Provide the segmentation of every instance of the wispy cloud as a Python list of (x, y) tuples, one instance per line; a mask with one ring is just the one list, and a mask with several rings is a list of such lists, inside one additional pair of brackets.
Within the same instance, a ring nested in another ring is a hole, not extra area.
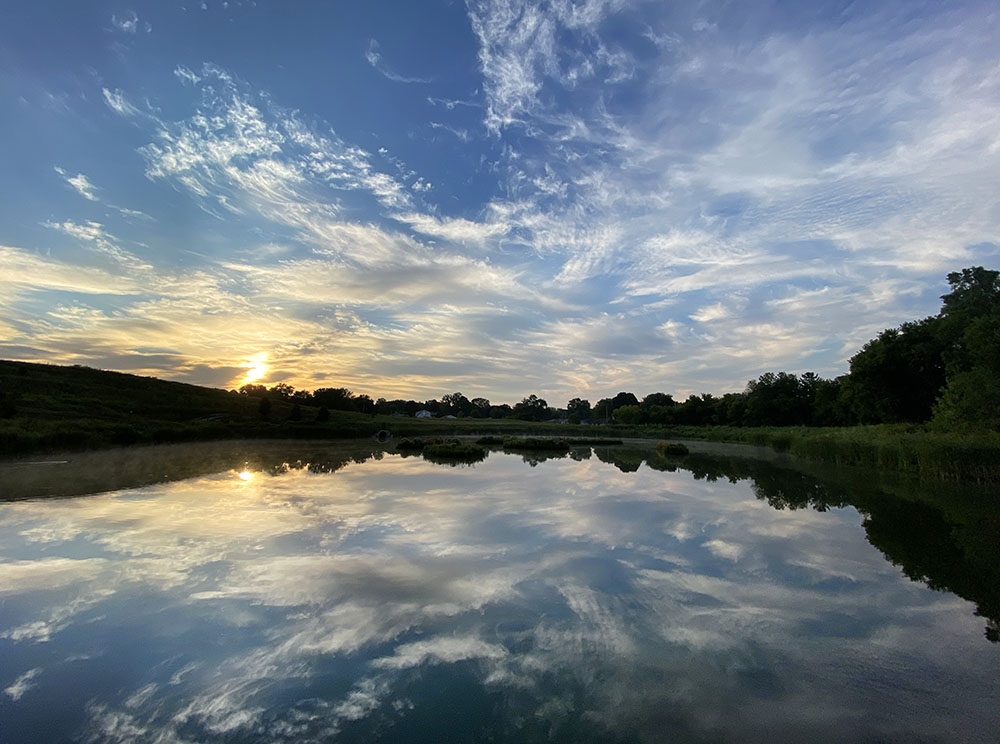
[[(86, 200), (64, 214), (33, 213), (34, 234), (10, 243), (33, 248), (3, 258), (68, 286), (65, 267), (80, 266), (82, 287), (114, 276), (112, 299), (30, 291), (23, 281), (4, 303), (3, 333), (37, 358), (114, 360), (168, 376), (232, 370), (250, 355), (264, 352), (290, 383), (315, 388), (334, 368), (346, 384), (378, 394), (436, 395), (460, 385), (486, 387), (493, 397), (541, 392), (560, 403), (575, 395), (602, 396), (622, 389), (724, 392), (771, 368), (840, 374), (856, 347), (881, 328), (936, 311), (945, 272), (1000, 257), (994, 176), (1000, 167), (1000, 79), (993, 52), (1000, 21), (979, 6), (854, 6), (833, 17), (826, 8), (756, 9), (709, 3), (648, 4), (616, 0), (470, 0), (457, 20), (467, 22), (461, 42), (440, 52), (465, 61), (435, 81), (435, 96), (403, 90), (383, 104), (398, 116), (379, 117), (327, 102), (301, 75), (286, 91), (281, 67), (260, 91), (236, 55), (230, 68), (162, 60), (171, 87), (139, 89), (103, 70), (87, 94), (101, 122), (75, 120), (77, 136), (96, 137), (117, 167), (81, 174), (59, 168), (60, 178)], [(343, 65), (354, 75), (371, 66), (394, 81), (426, 82), (401, 61), (420, 54), (414, 45), (382, 50), (375, 39)], [(78, 97), (62, 92), (58, 111), (38, 104), (48, 117), (75, 117)], [(162, 332), (164, 347), (152, 355), (134, 340)], [(145, 20), (119, 9), (116, 16), (128, 28)], [(143, 288), (142, 297), (122, 294), (124, 286)]]
[(377, 40), (371, 38), (365, 53), (365, 58), (372, 67), (389, 80), (401, 83), (410, 83), (425, 84), (433, 82), (432, 78), (415, 76), (408, 76), (402, 75), (392, 70), (384, 60), (379, 50), (380, 46)]
[(133, 10), (127, 10), (121, 13), (113, 13), (111, 17), (112, 26), (120, 32), (130, 34), (135, 34), (141, 30), (146, 33), (151, 33), (152, 27), (149, 22), (142, 22)]
[(102, 93), (105, 103), (114, 111), (120, 115), (129, 117), (141, 114), (140, 110), (127, 100), (123, 92), (119, 90), (111, 90), (103, 88)]
[(96, 192), (97, 188), (84, 174), (79, 173), (74, 176), (70, 176), (65, 170), (59, 167), (53, 169), (78, 193), (85, 198), (91, 201), (99, 201)]
[(12, 700), (16, 702), (27, 692), (38, 685), (34, 680), (41, 672), (42, 668), (34, 668), (21, 675), (8, 687), (3, 690)]

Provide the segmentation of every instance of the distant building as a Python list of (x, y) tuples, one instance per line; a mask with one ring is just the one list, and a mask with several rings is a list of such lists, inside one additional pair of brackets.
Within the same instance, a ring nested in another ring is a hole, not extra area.
[(418, 411), (413, 415), (417, 418), (433, 418), (433, 413), (425, 409), (423, 409)]
[(447, 415), (443, 417), (446, 419), (456, 419), (457, 417), (453, 415)]

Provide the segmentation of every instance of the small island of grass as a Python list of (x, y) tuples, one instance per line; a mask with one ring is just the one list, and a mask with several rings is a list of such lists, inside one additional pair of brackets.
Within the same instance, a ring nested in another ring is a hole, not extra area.
[(660, 441), (657, 445), (657, 450), (661, 455), (676, 456), (683, 456), (689, 454), (689, 448), (681, 442)]

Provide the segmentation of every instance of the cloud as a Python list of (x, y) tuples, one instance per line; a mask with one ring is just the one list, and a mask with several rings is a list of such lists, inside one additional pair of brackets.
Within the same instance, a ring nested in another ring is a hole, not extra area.
[[(23, 283), (4, 305), (8, 347), (79, 364), (93, 359), (148, 365), (147, 373), (213, 379), (264, 351), (297, 388), (327, 383), (334, 368), (346, 383), (375, 394), (436, 395), (457, 385), (483, 385), (488, 398), (540, 392), (555, 400), (619, 391), (724, 392), (771, 368), (841, 374), (852, 352), (880, 329), (936, 311), (945, 272), (995, 258), (994, 173), (999, 165), (1000, 80), (990, 64), (997, 20), (971, 7), (942, 8), (913, 15), (896, 6), (853, 9), (835, 23), (821, 13), (792, 12), (776, 24), (773, 12), (680, 3), (665, 7), (617, 2), (474, 0), (465, 8), (480, 78), (424, 100), (439, 113), (410, 134), (427, 134), (429, 154), (386, 131), (359, 132), (347, 114), (328, 123), (282, 105), (282, 90), (262, 91), (216, 64), (174, 68), (174, 90), (153, 100), (109, 86), (100, 88), (106, 107), (131, 119), (151, 192), (167, 187), (177, 194), (137, 213), (105, 202), (104, 215), (42, 215), (54, 259), (118, 276), (109, 286), (146, 284), (144, 296), (97, 300), (85, 294), (47, 304)], [(85, 175), (59, 174), (90, 202), (104, 195)], [(127, 334), (165, 333), (163, 346), (148, 354)], [(368, 63), (391, 74), (382, 49), (372, 39)], [(431, 161), (449, 147), (461, 166)]]
[[(597, 78), (612, 84), (628, 77), (622, 66), (629, 67), (628, 55), (619, 50), (611, 51), (601, 40), (598, 32), (604, 20), (623, 6), (618, 0), (588, 0), (580, 4), (563, 0), (541, 5), (521, 0), (482, 0), (468, 3), (469, 20), (480, 43), (479, 58), (487, 104), (485, 125), (497, 134), (501, 128), (524, 122), (524, 117), (536, 115), (545, 108), (540, 95), (547, 84), (554, 83), (569, 90), (575, 87), (582, 81)], [(563, 43), (561, 36), (570, 37), (570, 44)], [(592, 47), (586, 53), (580, 47), (585, 45)]]
[(150, 33), (152, 29), (151, 25), (147, 22), (141, 24), (139, 18), (135, 12), (131, 10), (127, 10), (121, 14), (113, 13), (111, 17), (111, 22), (115, 29), (123, 33), (130, 34), (136, 34), (138, 30), (142, 30), (146, 33)]
[(439, 122), (431, 121), (428, 125), (433, 129), (448, 132), (464, 143), (468, 143), (472, 141), (473, 137), (468, 130), (461, 128), (455, 128)]
[(120, 247), (118, 239), (109, 233), (102, 224), (94, 221), (80, 223), (68, 220), (63, 222), (44, 222), (43, 226), (60, 232), (77, 240), (90, 245), (102, 253), (110, 257), (120, 264), (134, 270), (150, 269), (149, 265), (130, 252)]
[(112, 91), (106, 88), (102, 88), (102, 94), (106, 105), (121, 116), (132, 117), (141, 114), (140, 110), (128, 101), (122, 91), (118, 90)]
[(27, 692), (38, 685), (33, 681), (41, 672), (42, 668), (33, 668), (18, 677), (13, 684), (3, 690), (13, 701), (17, 702)]
[(379, 50), (380, 46), (376, 39), (370, 39), (367, 49), (365, 53), (365, 58), (372, 67), (389, 80), (402, 83), (412, 83), (425, 84), (433, 82), (432, 78), (401, 75), (390, 69), (383, 59)]
[(66, 171), (59, 167), (55, 167), (55, 171), (78, 193), (89, 201), (97, 201), (99, 200), (95, 193), (97, 188), (84, 174), (79, 173), (74, 176), (69, 176)]
[[(248, 448), (243, 444), (179, 446), (168, 457), (187, 479), (82, 499), (50, 500), (41, 515), (35, 502), (12, 503), (3, 513), (3, 528), (23, 540), (19, 560), (1, 570), (6, 597), (49, 597), (37, 613), (14, 600), (14, 622), (55, 617), (62, 589), (108, 592), (97, 602), (59, 620), (67, 642), (73, 642), (105, 608), (143, 616), (158, 607), (197, 617), (204, 633), (217, 640), (210, 654), (168, 653), (156, 637), (118, 686), (98, 693), (87, 709), (86, 735), (171, 742), (198, 730), (278, 740), (329, 739), (347, 722), (357, 722), (356, 734), (428, 702), (440, 690), (440, 674), (488, 697), (505, 690), (517, 694), (520, 712), (554, 724), (583, 709), (587, 723), (624, 735), (654, 740), (663, 727), (648, 716), (669, 705), (719, 734), (716, 702), (724, 691), (732, 731), (746, 733), (746, 714), (782, 717), (802, 707), (802, 698), (833, 701), (792, 724), (814, 731), (828, 729), (830, 720), (865, 721), (866, 731), (894, 725), (864, 693), (843, 697), (872, 666), (871, 643), (879, 643), (879, 665), (901, 659), (915, 671), (957, 669), (936, 684), (935, 693), (959, 692), (943, 702), (980, 721), (983, 696), (963, 702), (958, 677), (991, 679), (992, 670), (981, 650), (981, 621), (968, 603), (911, 581), (864, 542), (854, 510), (771, 509), (745, 477), (712, 481), (642, 467), (626, 474), (598, 458), (549, 461), (531, 472), (538, 487), (525, 490), (511, 474), (526, 466), (515, 456), (496, 453), (478, 467), (461, 472), (391, 455), (324, 474), (297, 469), (264, 472), (266, 463), (302, 455), (301, 446)], [(90, 478), (97, 464), (157, 473), (149, 453), (131, 452), (77, 464)], [(100, 554), (90, 572), (66, 570), (75, 560), (45, 558), (68, 547)], [(837, 647), (837, 659), (816, 676), (817, 647)], [(932, 709), (912, 729), (938, 734), (941, 717)], [(133, 637), (119, 632), (107, 639), (109, 656)], [(41, 671), (10, 685), (23, 695)], [(248, 467), (257, 475), (245, 482), (228, 466)], [(790, 648), (787, 638), (805, 633), (806, 646)], [(761, 679), (776, 680), (782, 680), (760, 696)], [(951, 638), (951, 644), (927, 644), (927, 638)], [(206, 457), (222, 469), (206, 474)], [(320, 457), (350, 454), (335, 447)]]
[(451, 243), (477, 243), (481, 244), (490, 239), (501, 237), (509, 232), (510, 226), (502, 222), (476, 222), (461, 218), (440, 218), (427, 214), (411, 213), (397, 215), (398, 220), (409, 225), (417, 232), (423, 234), (441, 238)]
[(20, 293), (50, 289), (86, 294), (137, 294), (143, 290), (142, 285), (133, 279), (75, 263), (67, 263), (43, 258), (22, 249), (0, 245), (0, 286), (5, 286), (7, 293)]

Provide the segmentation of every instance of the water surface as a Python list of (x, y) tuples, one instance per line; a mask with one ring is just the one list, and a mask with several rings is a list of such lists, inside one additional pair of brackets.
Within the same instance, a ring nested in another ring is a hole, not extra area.
[(474, 466), (452, 466), (365, 449), (287, 444), (168, 448), (91, 456), (87, 478), (74, 463), (1, 467), (8, 497), (78, 494), (106, 485), (116, 490), (64, 499), (10, 501), (0, 506), (0, 736), (3, 742), (358, 741), (993, 741), (1000, 727), (997, 629), (996, 514), (982, 504), (989, 495), (912, 494), (903, 486), (885, 487), (875, 476), (820, 477), (766, 461), (709, 457), (665, 460), (638, 448), (582, 448), (567, 458), (530, 458), (496, 452)]

